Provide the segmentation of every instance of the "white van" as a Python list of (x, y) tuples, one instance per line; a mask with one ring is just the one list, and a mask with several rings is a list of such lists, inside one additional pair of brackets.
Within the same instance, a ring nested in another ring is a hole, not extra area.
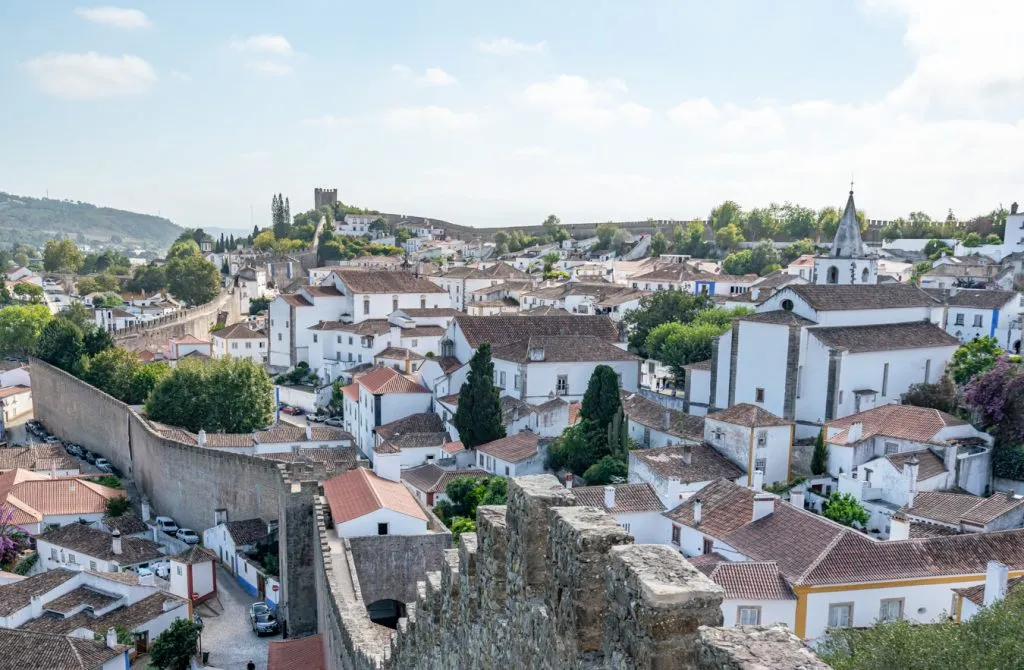
[(164, 516), (158, 516), (155, 520), (156, 527), (161, 531), (173, 536), (177, 532), (178, 528), (177, 524), (172, 518)]

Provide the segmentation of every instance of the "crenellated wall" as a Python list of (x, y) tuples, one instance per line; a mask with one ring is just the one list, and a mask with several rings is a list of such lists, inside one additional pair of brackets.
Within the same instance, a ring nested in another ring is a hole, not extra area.
[(223, 289), (215, 299), (206, 304), (186, 309), (174, 314), (151, 321), (138, 324), (122, 330), (111, 332), (118, 345), (131, 350), (137, 351), (166, 345), (169, 339), (189, 335), (202, 339), (209, 339), (211, 327), (218, 323), (222, 325), (236, 323), (240, 318), (239, 302), (232, 289)]
[(395, 632), (369, 622), (343, 545), (326, 533), (322, 508), (316, 514), (322, 552), (315, 558), (320, 632), (324, 634), (328, 668), (352, 670), (545, 669), (748, 669), (759, 668), (816, 670), (828, 667), (783, 628), (720, 629), (722, 590), (674, 550), (664, 545), (634, 545), (632, 537), (601, 509), (576, 506), (574, 496), (549, 474), (511, 479), (507, 506), (485, 506), (478, 509), (477, 533), (461, 535), (458, 548), (445, 550), (440, 572), (433, 572), (417, 585), (417, 596)]

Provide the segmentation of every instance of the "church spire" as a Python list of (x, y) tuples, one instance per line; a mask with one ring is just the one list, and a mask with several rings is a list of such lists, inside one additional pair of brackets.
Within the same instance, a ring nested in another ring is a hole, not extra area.
[(863, 241), (861, 236), (859, 223), (854, 202), (854, 196), (851, 183), (851, 188), (847, 202), (838, 226), (830, 252), (831, 256), (837, 258), (858, 258), (864, 256)]

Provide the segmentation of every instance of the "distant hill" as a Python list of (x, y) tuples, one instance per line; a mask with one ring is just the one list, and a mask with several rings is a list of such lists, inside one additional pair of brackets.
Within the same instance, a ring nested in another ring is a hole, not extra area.
[(57, 235), (66, 234), (80, 242), (92, 244), (111, 242), (150, 248), (166, 248), (183, 232), (182, 228), (161, 217), (93, 205), (79, 201), (31, 198), (0, 192), (0, 246), (17, 242), (40, 246)]

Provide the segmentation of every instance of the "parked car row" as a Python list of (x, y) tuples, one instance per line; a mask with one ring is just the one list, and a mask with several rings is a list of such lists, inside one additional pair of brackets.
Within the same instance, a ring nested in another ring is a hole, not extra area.
[(33, 419), (25, 423), (27, 431), (38, 439), (47, 444), (62, 444), (63, 448), (69, 455), (87, 462), (93, 465), (102, 472), (112, 474), (118, 477), (123, 477), (123, 473), (108, 460), (79, 445), (71, 443), (62, 443), (60, 439), (47, 431), (40, 421)]
[(186, 528), (180, 528), (171, 517), (163, 516), (158, 516), (155, 520), (155, 524), (157, 529), (187, 544), (192, 545), (196, 544), (200, 541), (200, 537), (194, 530)]

